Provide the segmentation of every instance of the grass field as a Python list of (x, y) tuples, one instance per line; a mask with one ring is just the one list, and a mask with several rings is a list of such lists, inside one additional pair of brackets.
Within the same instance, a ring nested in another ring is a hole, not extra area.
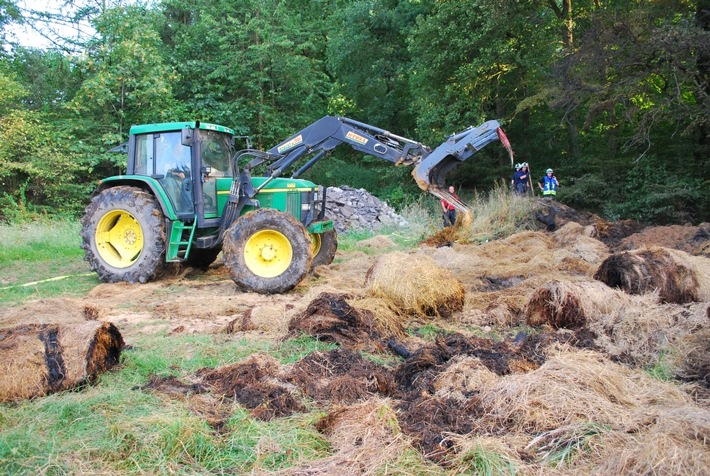
[[(706, 387), (686, 380), (704, 375), (708, 303), (660, 304), (656, 295), (630, 296), (591, 280), (591, 272), (610, 254), (606, 245), (574, 228), (554, 233), (531, 231), (534, 202), (498, 192), (472, 199), (473, 219), (456, 239), (440, 229), (438, 213), (416, 204), (404, 212), (410, 226), (374, 233), (356, 232), (339, 235), (339, 251), (332, 265), (320, 268), (292, 291), (281, 296), (239, 292), (220, 262), (206, 271), (187, 269), (146, 284), (100, 284), (83, 259), (77, 222), (51, 221), (13, 227), (0, 225), (0, 350), (9, 343), (7, 327), (59, 322), (70, 325), (94, 318), (117, 326), (126, 345), (117, 366), (77, 388), (27, 400), (0, 403), (0, 474), (19, 475), (149, 474), (362, 475), (455, 475), (705, 474), (710, 466), (710, 397)], [(423, 259), (439, 279), (458, 279), (465, 289), (464, 307), (448, 318), (414, 311), (403, 316), (373, 298), (367, 276), (382, 258), (405, 255), (390, 279), (419, 291), (437, 289), (442, 281), (427, 285), (427, 269), (409, 267)], [(554, 289), (560, 303), (541, 307), (553, 311), (565, 306), (586, 319), (582, 327), (560, 329), (528, 323), (532, 294)], [(262, 416), (278, 407), (291, 396), (298, 409), (269, 419)], [(322, 330), (292, 332), (289, 326), (307, 316)], [(213, 374), (231, 379), (225, 394), (205, 376)], [(423, 238), (442, 235), (441, 246), (421, 246)], [(388, 349), (392, 342), (411, 352), (406, 359)], [(383, 337), (377, 329), (396, 329), (401, 322), (402, 330)], [(340, 346), (326, 336), (346, 337)], [(247, 377), (259, 376), (253, 386)]]

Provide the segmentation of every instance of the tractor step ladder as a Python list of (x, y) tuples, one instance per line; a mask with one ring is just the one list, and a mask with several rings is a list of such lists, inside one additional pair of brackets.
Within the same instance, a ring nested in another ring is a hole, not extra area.
[[(178, 220), (171, 223), (170, 235), (166, 252), (166, 262), (181, 262), (187, 259), (191, 248), (197, 223), (196, 219), (190, 224), (185, 224), (185, 222)], [(189, 231), (189, 237), (186, 242), (182, 240), (185, 231)]]

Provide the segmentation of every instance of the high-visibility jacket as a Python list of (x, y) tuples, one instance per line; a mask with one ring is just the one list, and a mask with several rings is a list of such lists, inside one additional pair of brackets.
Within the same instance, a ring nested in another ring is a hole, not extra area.
[(549, 177), (546, 175), (539, 181), (543, 186), (543, 196), (556, 195), (557, 183), (555, 176)]

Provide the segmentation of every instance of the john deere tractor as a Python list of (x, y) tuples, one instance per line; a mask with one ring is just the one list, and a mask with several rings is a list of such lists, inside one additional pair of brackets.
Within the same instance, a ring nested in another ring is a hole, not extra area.
[[(82, 246), (92, 269), (106, 282), (147, 282), (159, 276), (168, 263), (177, 262), (206, 269), (222, 250), (231, 277), (240, 289), (262, 293), (281, 293), (293, 289), (315, 266), (332, 263), (337, 247), (337, 238), (332, 221), (325, 217), (325, 189), (298, 177), (339, 145), (346, 144), (363, 153), (381, 158), (397, 165), (416, 165), (413, 174), (420, 187), (455, 204), (465, 212), (465, 205), (449, 195), (442, 181), (446, 172), (490, 142), (499, 139), (508, 147), (504, 134), (495, 120), (456, 134), (433, 151), (420, 143), (348, 118), (326, 116), (267, 151), (246, 148), (235, 152), (235, 132), (227, 127), (195, 121), (131, 126), (128, 142), (112, 150), (127, 153), (127, 174), (102, 179), (82, 219)], [(297, 163), (301, 166), (288, 178), (281, 177)], [(258, 167), (266, 171), (259, 176), (251, 176)]]

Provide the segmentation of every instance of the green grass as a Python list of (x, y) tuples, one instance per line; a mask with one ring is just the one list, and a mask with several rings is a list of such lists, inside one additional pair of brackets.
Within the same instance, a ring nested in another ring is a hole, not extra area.
[(76, 221), (61, 221), (42, 220), (31, 223), (15, 225), (0, 225), (0, 293), (0, 305), (14, 305), (33, 299), (63, 296), (82, 296), (99, 283), (97, 276), (89, 271), (89, 267), (83, 259), (83, 251), (80, 246), (80, 224)]
[(237, 404), (233, 405), (233, 414), (226, 424), (224, 433), (217, 432), (200, 417), (191, 412), (186, 402), (141, 390), (151, 375), (187, 378), (203, 367), (216, 367), (240, 361), (254, 353), (263, 352), (273, 355), (285, 362), (292, 362), (313, 351), (333, 348), (309, 336), (278, 343), (240, 339), (221, 335), (166, 336), (136, 336), (130, 350), (124, 351), (120, 367), (100, 376), (95, 383), (77, 391), (62, 392), (39, 399), (11, 404), (0, 404), (0, 474), (162, 473), (191, 474), (229, 471), (238, 474), (249, 472), (256, 467), (269, 470), (290, 466), (301, 460), (310, 460), (327, 456), (330, 449), (326, 440), (314, 428), (313, 420), (321, 415), (308, 413), (269, 422), (254, 420)]
[(512, 459), (505, 455), (496, 452), (480, 444), (476, 444), (459, 458), (461, 462), (458, 468), (459, 474), (469, 474), (479, 476), (489, 476), (516, 475), (516, 465)]
[(674, 379), (675, 375), (670, 359), (670, 352), (666, 350), (662, 350), (657, 354), (655, 362), (654, 362), (646, 366), (645, 370), (648, 375), (655, 379), (663, 381), (670, 381)]

